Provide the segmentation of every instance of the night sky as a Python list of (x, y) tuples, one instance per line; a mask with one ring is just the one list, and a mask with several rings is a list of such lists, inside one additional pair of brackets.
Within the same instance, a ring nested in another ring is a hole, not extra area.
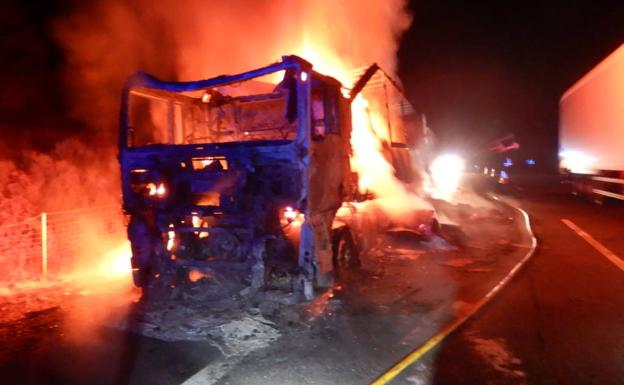
[(17, 156), (22, 148), (49, 149), (53, 143), (80, 129), (66, 118), (67, 107), (64, 101), (62, 78), (63, 60), (63, 52), (57, 45), (52, 35), (52, 22), (55, 16), (63, 12), (63, 5), (56, 1), (34, 1), (2, 0), (0, 4), (0, 98), (0, 131), (3, 135), (0, 145), (1, 158)]
[[(601, 2), (527, 1), (412, 1), (410, 6), (414, 16), (413, 25), (403, 37), (399, 54), (399, 74), (408, 95), (427, 116), (429, 124), (443, 143), (450, 148), (474, 151), (487, 145), (489, 141), (509, 133), (515, 134), (521, 146), (521, 152), (542, 160), (554, 160), (556, 156), (558, 115), (557, 110), (558, 99), (568, 87), (624, 41), (624, 1)], [(82, 128), (67, 118), (62, 76), (64, 56), (51, 34), (54, 19), (72, 10), (73, 1), (11, 1), (0, 1), (0, 65), (2, 86), (0, 90), (0, 129), (41, 149), (70, 132), (79, 132)], [(5, 152), (15, 148), (4, 143), (0, 150)]]
[(399, 55), (400, 61), (399, 73), (409, 96), (426, 115), (430, 126), (449, 148), (459, 151), (487, 147), (488, 141), (511, 133), (515, 135), (521, 147), (517, 154), (524, 156), (533, 156), (554, 167), (557, 150), (558, 100), (566, 89), (624, 42), (624, 1), (413, 1), (411, 5), (414, 16), (413, 25), (404, 37)]

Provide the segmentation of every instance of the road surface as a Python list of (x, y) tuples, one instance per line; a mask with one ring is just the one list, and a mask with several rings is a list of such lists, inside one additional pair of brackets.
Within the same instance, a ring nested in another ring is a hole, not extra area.
[[(379, 271), (371, 270), (366, 285), (330, 296), (322, 296), (311, 305), (310, 313), (318, 319), (284, 334), (278, 343), (237, 360), (225, 358), (219, 347), (207, 342), (167, 342), (128, 333), (101, 325), (97, 308), (102, 302), (97, 294), (68, 296), (66, 300), (77, 303), (27, 314), (22, 320), (0, 323), (0, 382), (4, 384), (161, 384), (202, 383), (200, 373), (215, 362), (232, 364), (215, 384), (237, 384), (303, 383), (312, 384), (367, 384), (404, 355), (423, 342), (463, 307), (468, 306), (504, 277), (527, 249), (513, 241), (492, 239), (488, 246), (476, 244), (449, 255), (438, 253), (422, 254), (396, 249), (386, 255)], [(551, 184), (527, 187), (502, 196), (529, 211), (540, 244), (536, 254), (499, 295), (459, 329), (393, 381), (397, 384), (624, 384), (624, 272), (606, 255), (624, 257), (623, 228), (624, 206), (611, 204), (600, 206), (564, 195)], [(503, 226), (502, 222), (471, 218), (476, 226)], [(119, 300), (131, 294), (121, 291), (114, 300)]]
[[(523, 185), (511, 194), (502, 194), (527, 211), (531, 217), (534, 231), (539, 241), (538, 250), (522, 271), (493, 301), (436, 349), (403, 373), (392, 383), (419, 384), (501, 384), (624, 385), (624, 270), (604, 254), (605, 248), (620, 259), (624, 259), (624, 205), (620, 202), (610, 202), (600, 205), (565, 194), (556, 182), (551, 184), (531, 183)], [(590, 243), (570, 227), (569, 223), (593, 237), (594, 242)]]

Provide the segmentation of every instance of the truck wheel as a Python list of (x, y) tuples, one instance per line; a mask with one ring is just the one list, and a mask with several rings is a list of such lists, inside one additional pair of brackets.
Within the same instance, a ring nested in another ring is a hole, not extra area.
[(158, 245), (159, 240), (157, 234), (147, 224), (144, 220), (133, 217), (128, 226), (128, 237), (131, 244), (132, 254), (131, 261), (133, 281), (136, 287), (145, 288), (153, 279), (155, 274), (159, 272), (162, 263)]
[(150, 277), (150, 272), (148, 272), (146, 268), (133, 268), (132, 271), (132, 275), (134, 286), (138, 288), (142, 288), (146, 286)]
[(133, 283), (136, 287), (141, 288), (145, 287), (148, 283), (153, 273), (151, 268), (153, 253), (151, 252), (152, 246), (144, 242), (139, 242), (135, 241), (131, 242), (132, 253), (131, 262)]
[(359, 254), (351, 233), (348, 229), (342, 229), (334, 236), (333, 245), (333, 264), (336, 277), (340, 277), (347, 271), (358, 269), (360, 266)]

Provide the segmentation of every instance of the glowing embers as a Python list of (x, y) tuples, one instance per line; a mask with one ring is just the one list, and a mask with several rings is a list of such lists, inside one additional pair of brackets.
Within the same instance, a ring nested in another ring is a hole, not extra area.
[(194, 228), (197, 227), (201, 227), (202, 221), (200, 217), (196, 215), (192, 215), (191, 220), (191, 222)]
[(287, 222), (291, 223), (295, 220), (299, 213), (291, 207), (290, 206), (285, 208), (283, 214), (284, 218)]
[(156, 183), (151, 182), (146, 185), (146, 190), (148, 195), (151, 196), (163, 197), (165, 196), (167, 191), (165, 186), (164, 183), (160, 183), (156, 184)]
[(200, 157), (192, 158), (192, 164), (193, 170), (198, 171), (217, 172), (228, 171), (228, 163), (227, 159), (223, 156), (211, 156), (209, 157)]
[(297, 210), (290, 206), (288, 206), (281, 210), (280, 221), (282, 226), (287, 226), (295, 222), (299, 224), (303, 223), (304, 219), (304, 215)]
[(169, 225), (170, 231), (167, 232), (167, 242), (166, 247), (168, 251), (173, 251), (173, 250), (175, 246), (175, 239), (176, 235), (174, 230), (173, 232), (173, 229), (174, 225), (172, 224)]
[(317, 296), (312, 300), (305, 304), (303, 309), (306, 315), (311, 318), (315, 319), (322, 316), (333, 316), (333, 307), (330, 303), (335, 296), (335, 291), (342, 291), (342, 286), (337, 286), (332, 289), (327, 291), (322, 294)]
[(196, 205), (201, 206), (220, 206), (220, 204), (221, 194), (217, 192), (205, 192), (196, 194), (197, 199), (196, 204)]
[[(208, 223), (198, 216), (194, 214), (191, 218), (191, 220), (193, 228), (206, 228), (208, 227)], [(210, 235), (208, 231), (196, 231), (195, 233), (200, 239), (208, 237)]]
[(129, 171), (132, 185), (132, 189), (135, 193), (152, 198), (164, 198), (167, 194), (167, 188), (165, 184), (166, 183), (154, 181), (154, 179), (160, 179), (150, 174), (149, 170), (145, 169), (133, 169)]
[[(193, 212), (189, 217), (179, 222), (182, 226), (182, 229), (178, 229), (178, 231), (186, 232), (191, 231), (199, 238), (206, 238), (210, 236), (208, 229), (210, 225), (206, 217), (200, 217), (198, 212)], [(169, 223), (168, 230), (166, 233), (166, 249), (170, 252), (175, 252), (178, 247), (178, 244), (184, 244), (184, 235), (180, 235), (180, 239), (176, 233), (176, 229), (173, 223)], [(177, 259), (173, 254), (170, 259)]]
[(209, 274), (206, 273), (198, 269), (191, 269), (188, 274), (188, 277), (191, 282), (196, 282), (203, 279), (209, 278)]
[[(204, 173), (203, 176), (209, 176), (213, 174), (218, 175), (225, 172), (229, 169), (229, 165), (225, 156), (208, 156), (206, 157), (195, 157), (191, 159), (191, 163), (193, 170), (199, 173)], [(196, 198), (195, 204), (199, 206), (214, 206), (216, 207), (221, 205), (221, 194), (216, 191), (206, 191), (209, 190), (213, 190), (213, 186), (205, 184), (204, 182), (198, 180), (193, 183), (192, 192), (195, 194)]]

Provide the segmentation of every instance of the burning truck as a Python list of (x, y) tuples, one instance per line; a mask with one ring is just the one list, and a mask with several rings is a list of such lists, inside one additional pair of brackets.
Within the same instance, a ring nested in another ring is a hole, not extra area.
[[(384, 74), (375, 64), (367, 69), (351, 89), (346, 89), (338, 80), (315, 71), (310, 63), (296, 56), (284, 56), (280, 62), (241, 74), (187, 82), (165, 82), (145, 73), (135, 73), (125, 82), (121, 105), (119, 147), (124, 210), (128, 217), (128, 236), (131, 244), (134, 285), (146, 287), (157, 281), (169, 285), (189, 278), (189, 272), (200, 271), (202, 277), (228, 277), (256, 291), (269, 283), (274, 275), (287, 276), (310, 297), (314, 287), (343, 270), (358, 267), (358, 253), (370, 247), (369, 233), (389, 227), (392, 221), (367, 218), (367, 204), (380, 198), (362, 186), (362, 173), (352, 171), (352, 105), (367, 86), (386, 96), (387, 130), (381, 151), (395, 177), (408, 184), (417, 182), (418, 177), (412, 166), (410, 153), (420, 133), (419, 117), (403, 99), (396, 106), (388, 103), (388, 87), (374, 81)], [(409, 217), (415, 232), (429, 232), (435, 224), (434, 211), (424, 209)]]

